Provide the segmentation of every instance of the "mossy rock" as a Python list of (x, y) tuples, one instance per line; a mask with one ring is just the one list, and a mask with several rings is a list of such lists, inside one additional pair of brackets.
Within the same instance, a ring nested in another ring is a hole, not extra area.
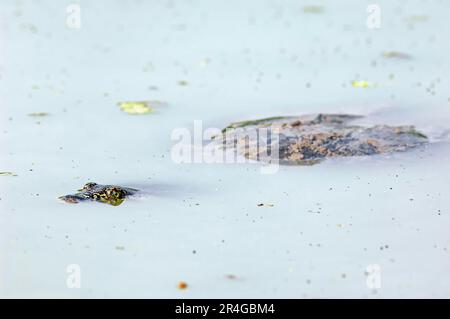
[[(214, 140), (225, 148), (233, 148), (238, 154), (250, 159), (271, 162), (277, 161), (282, 164), (299, 165), (311, 165), (316, 164), (327, 158), (336, 157), (361, 156), (367, 156), (386, 153), (404, 151), (420, 146), (428, 142), (428, 137), (411, 126), (400, 126), (378, 125), (371, 126), (355, 125), (350, 122), (363, 117), (358, 115), (340, 114), (313, 114), (301, 116), (280, 116), (232, 123), (223, 130), (221, 137)], [(265, 136), (266, 140), (261, 139), (261, 135)]]

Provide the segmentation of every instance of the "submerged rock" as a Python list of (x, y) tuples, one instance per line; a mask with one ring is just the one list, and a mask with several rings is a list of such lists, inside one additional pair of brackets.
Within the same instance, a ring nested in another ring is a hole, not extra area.
[(91, 182), (84, 185), (82, 189), (78, 190), (78, 193), (62, 196), (58, 198), (69, 203), (77, 203), (81, 201), (91, 200), (109, 204), (115, 206), (120, 205), (125, 199), (128, 196), (134, 195), (138, 190), (136, 189), (118, 186), (110, 185), (102, 185), (95, 183)]
[(302, 116), (276, 117), (232, 123), (222, 131), (222, 135), (215, 139), (227, 149), (232, 148), (237, 153), (250, 159), (271, 162), (278, 160), (280, 164), (307, 165), (315, 164), (327, 158), (334, 157), (359, 156), (373, 155), (392, 152), (403, 151), (425, 144), (428, 140), (426, 136), (418, 131), (412, 126), (392, 126), (384, 125), (366, 126), (350, 124), (351, 121), (363, 117), (344, 114), (316, 114)]

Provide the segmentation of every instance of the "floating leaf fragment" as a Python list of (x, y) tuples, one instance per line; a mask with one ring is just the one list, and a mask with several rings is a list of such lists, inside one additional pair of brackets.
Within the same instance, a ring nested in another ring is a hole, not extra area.
[(17, 176), (15, 173), (9, 172), (0, 172), (0, 176)]
[(150, 72), (154, 70), (154, 67), (152, 63), (150, 62), (148, 62), (142, 69), (143, 72)]
[(118, 104), (121, 109), (129, 114), (137, 115), (151, 113), (155, 110), (150, 106), (148, 101), (139, 101), (131, 102), (133, 101), (128, 101), (126, 102), (119, 102)]
[(321, 13), (325, 10), (324, 9), (322, 6), (316, 6), (313, 5), (309, 6), (304, 6), (303, 8), (303, 12), (306, 13), (312, 13), (316, 14)]
[(49, 116), (50, 114), (46, 112), (32, 112), (34, 113), (29, 113), (28, 116), (33, 117), (42, 117)]
[(121, 109), (126, 112), (130, 114), (138, 114), (136, 115), (142, 114), (153, 113), (157, 107), (167, 106), (167, 103), (163, 101), (157, 100), (152, 100), (150, 101), (133, 101), (119, 102), (118, 104)]
[(209, 63), (210, 65), (211, 60), (209, 58), (205, 58), (200, 61), (200, 66), (202, 67), (206, 67)]
[(370, 82), (363, 80), (354, 80), (356, 81), (352, 81), (352, 86), (356, 88), (364, 88), (373, 87), (374, 85)]
[(29, 30), (33, 33), (37, 33), (38, 32), (38, 28), (34, 25), (30, 24), (29, 26)]
[(425, 22), (429, 20), (429, 17), (426, 15), (413, 15), (405, 19), (408, 21), (406, 22), (414, 23), (421, 22)]
[(187, 289), (188, 285), (186, 282), (182, 281), (180, 281), (177, 286), (178, 288), (178, 289), (182, 290)]
[(178, 84), (181, 86), (187, 86), (188, 84), (188, 82), (184, 80), (180, 80), (179, 82), (178, 80)]
[(403, 59), (408, 60), (406, 59), (411, 59), (411, 56), (405, 53), (400, 52), (396, 51), (385, 51), (387, 52), (383, 52), (383, 57), (388, 58), (394, 58)]
[(23, 31), (30, 31), (30, 32), (35, 34), (38, 33), (38, 29), (36, 25), (23, 23), (20, 25), (20, 29)]

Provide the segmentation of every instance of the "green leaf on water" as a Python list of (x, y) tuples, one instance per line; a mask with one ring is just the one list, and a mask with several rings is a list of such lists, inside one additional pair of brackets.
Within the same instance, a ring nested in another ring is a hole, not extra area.
[(46, 112), (32, 112), (34, 113), (29, 113), (28, 116), (33, 117), (42, 117), (49, 116), (50, 114)]
[(149, 101), (131, 101), (119, 102), (118, 104), (121, 110), (129, 114), (135, 115), (139, 115), (151, 113), (155, 112), (155, 109), (159, 107), (166, 106), (167, 106), (167, 103), (163, 101), (155, 100), (151, 100)]
[(304, 6), (303, 8), (303, 12), (306, 13), (312, 13), (314, 14), (323, 13), (324, 9), (322, 6), (317, 6), (311, 5), (309, 6)]
[(352, 81), (352, 86), (356, 88), (364, 88), (373, 87), (374, 85), (372, 83), (365, 80), (354, 80), (356, 81)]
[(0, 172), (0, 176), (17, 176), (15, 173), (9, 172)]
[(152, 107), (151, 108), (148, 101), (139, 101), (131, 102), (133, 101), (128, 101), (126, 102), (119, 102), (118, 104), (121, 109), (129, 114), (138, 115), (151, 113), (154, 111)]
[(408, 54), (402, 52), (394, 51), (387, 51), (383, 52), (383, 57), (388, 58), (393, 58), (402, 59), (406, 60), (411, 59), (411, 56)]

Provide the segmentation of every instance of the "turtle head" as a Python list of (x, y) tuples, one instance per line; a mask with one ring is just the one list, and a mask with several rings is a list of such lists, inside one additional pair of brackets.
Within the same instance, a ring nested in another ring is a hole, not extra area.
[(89, 182), (85, 184), (82, 189), (78, 190), (79, 191), (87, 191), (91, 190), (96, 186), (99, 184), (93, 182)]

